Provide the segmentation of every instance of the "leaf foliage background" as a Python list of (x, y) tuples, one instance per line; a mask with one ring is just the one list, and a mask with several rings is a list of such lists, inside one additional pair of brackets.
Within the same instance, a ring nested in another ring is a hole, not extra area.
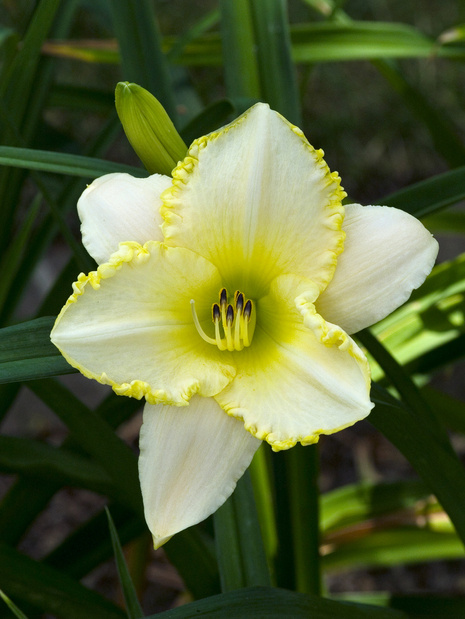
[[(462, 616), (465, 522), (462, 508), (465, 495), (464, 287), (465, 118), (464, 114), (465, 8), (458, 0), (426, 5), (423, 1), (378, 3), (323, 0), (126, 1), (93, 0), (4, 0), (0, 5), (0, 323), (0, 587), (13, 605), (0, 607), (0, 616), (11, 616), (17, 607), (29, 617), (141, 617), (137, 596), (147, 617), (183, 601), (198, 600), (165, 616), (188, 617), (198, 612), (220, 617), (226, 606), (238, 616), (278, 616), (291, 607), (295, 616), (342, 617)], [(260, 98), (300, 124), (313, 146), (324, 148), (329, 166), (338, 170), (352, 201), (395, 205), (419, 216), (441, 241), (440, 263), (410, 301), (359, 338), (372, 358), (375, 409), (368, 421), (321, 441), (320, 448), (294, 449), (282, 455), (259, 451), (250, 472), (219, 516), (173, 538), (162, 551), (153, 554), (143, 518), (136, 462), (141, 403), (117, 396), (74, 373), (49, 342), (48, 334), (77, 274), (95, 266), (81, 245), (75, 204), (86, 183), (109, 171), (128, 170), (137, 175), (146, 175), (124, 136), (114, 108), (114, 87), (119, 80), (135, 81), (153, 92), (167, 108), (186, 142), (226, 123)], [(113, 557), (114, 546), (124, 596), (120, 593)], [(108, 505), (114, 527), (111, 536), (104, 506)]]

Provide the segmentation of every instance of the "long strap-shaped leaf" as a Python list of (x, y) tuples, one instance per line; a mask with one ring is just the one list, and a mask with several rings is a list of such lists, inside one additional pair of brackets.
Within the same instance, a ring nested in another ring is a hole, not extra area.
[(43, 317), (0, 330), (0, 384), (41, 378), (74, 372), (76, 371), (65, 360), (50, 340), (50, 332), (54, 322), (53, 317)]
[(399, 393), (402, 399), (416, 418), (418, 422), (424, 424), (442, 445), (447, 450), (455, 456), (453, 449), (446, 431), (430, 407), (413, 381), (403, 368), (369, 330), (370, 329), (366, 329), (357, 333), (357, 337), (376, 359), (393, 385)]
[(275, 588), (265, 587), (246, 588), (215, 596), (175, 609), (147, 617), (145, 619), (193, 619), (199, 617), (207, 617), (211, 619), (264, 619), (268, 618), (321, 619), (407, 619), (406, 615), (400, 611), (361, 604), (344, 603), (316, 596), (311, 596)]
[(7, 146), (0, 146), (0, 165), (30, 169), (82, 177), (92, 179), (108, 173), (119, 172), (125, 172), (137, 177), (145, 177), (149, 174), (145, 170), (131, 166), (89, 157), (55, 152)]
[(59, 484), (85, 488), (102, 494), (111, 493), (112, 489), (111, 480), (101, 467), (95, 464), (88, 459), (74, 454), (63, 449), (40, 443), (30, 439), (7, 436), (0, 436), (0, 469), (1, 473), (25, 474), (37, 479), (44, 478), (48, 480), (53, 480)]
[(21, 261), (25, 254), (38, 213), (40, 204), (40, 196), (37, 196), (33, 202), (20, 228), (17, 233), (11, 241), (3, 255), (0, 258), (0, 271), (2, 274), (0, 281), (0, 311), (8, 297), (8, 293), (11, 286), (13, 286), (20, 267)]
[(287, 2), (283, 0), (249, 0), (254, 25), (260, 83), (263, 100), (269, 103), (272, 108), (280, 112), (290, 121), (301, 126), (301, 111), (299, 102), (295, 67), (292, 60), (292, 54), (289, 25), (287, 14)]
[(419, 218), (456, 203), (465, 198), (465, 165), (453, 170), (434, 176), (431, 178), (409, 186), (379, 200), (379, 203), (402, 209)]
[[(430, 488), (444, 509), (448, 514), (463, 542), (465, 542), (465, 512), (463, 508), (465, 501), (465, 471), (457, 457), (439, 441), (426, 425), (422, 423), (405, 407), (380, 386), (373, 384), (371, 396), (375, 406), (368, 420), (391, 441), (403, 454), (410, 462), (418, 474)], [(446, 476), (443, 471), (448, 471)]]
[[(59, 230), (57, 219), (50, 214), (43, 219), (35, 229), (33, 237), (28, 245), (28, 252), (23, 258), (19, 267), (18, 272), (8, 292), (8, 300), (0, 314), (0, 324), (7, 324), (15, 314), (15, 310), (25, 288), (29, 283), (32, 271)], [(73, 176), (65, 180), (62, 188), (54, 200), (63, 217), (71, 209), (75, 210), (77, 201), (84, 188), (85, 184), (81, 176)], [(109, 120), (87, 149), (86, 155), (94, 158), (107, 149), (121, 130), (121, 127), (115, 111)], [(56, 289), (57, 283), (51, 288), (46, 297), (51, 303), (42, 304), (39, 311), (39, 316), (56, 315), (61, 308), (62, 302), (69, 293), (69, 285), (80, 271), (76, 263), (73, 272), (66, 277), (66, 286), (62, 285)], [(65, 275), (63, 271), (58, 280)]]
[(220, 571), (222, 590), (228, 591), (243, 587), (258, 585), (270, 585), (271, 581), (260, 531), (249, 472), (247, 471), (238, 483), (235, 492), (214, 515), (215, 534), (218, 562)]
[(53, 379), (36, 381), (30, 385), (33, 390), (62, 420), (67, 426), (77, 442), (95, 461), (99, 463), (113, 481), (116, 491), (115, 496), (124, 504), (138, 513), (142, 513), (143, 509), (138, 477), (137, 460), (127, 445), (115, 434), (110, 426), (98, 415), (86, 407), (62, 385)]
[(0, 85), (0, 94), (14, 114), (19, 125), (27, 104), (35, 70), (40, 59), (40, 49), (52, 25), (56, 13), (62, 0), (42, 0), (37, 7), (19, 52), (11, 64), (3, 68)]
[(177, 115), (167, 62), (161, 50), (161, 38), (159, 33), (152, 2), (148, 0), (126, 0), (122, 2), (111, 2), (110, 4), (114, 19), (114, 25), (120, 48), (122, 64), (123, 80), (137, 83), (148, 90), (158, 98), (175, 124)]
[[(371, 327), (370, 330), (403, 368), (408, 375), (428, 372), (447, 363), (451, 363), (456, 357), (463, 357), (465, 350), (463, 343), (465, 328), (463, 317), (465, 304), (465, 253), (455, 259), (436, 266), (421, 287), (413, 293), (409, 301), (390, 315)], [(382, 380), (384, 372), (374, 359), (370, 359), (373, 380)]]
[(109, 510), (106, 509), (113, 547), (120, 583), (122, 588), (128, 616), (128, 619), (138, 619), (142, 618), (144, 614), (139, 603), (135, 589), (127, 565), (122, 549), (118, 534)]
[(326, 533), (390, 513), (413, 508), (419, 501), (423, 501), (430, 495), (430, 491), (424, 482), (417, 479), (382, 483), (360, 482), (343, 486), (322, 494), (320, 502), (321, 510), (321, 523), (322, 531)]
[(257, 61), (255, 40), (249, 0), (220, 0), (221, 14), (222, 49), (224, 61), (225, 78), (228, 96), (232, 98), (237, 97), (254, 98), (259, 99), (261, 92)]
[(26, 615), (4, 594), (4, 593), (0, 588), (0, 596), (15, 616), (18, 619), (27, 619)]
[[(348, 23), (307, 23), (290, 27), (293, 60), (300, 63), (364, 61), (388, 58), (428, 58), (437, 57), (461, 60), (465, 58), (465, 48), (459, 43), (441, 44), (409, 25), (396, 23), (359, 21)], [(177, 55), (174, 61), (185, 66), (218, 66), (222, 64), (221, 37), (219, 33), (208, 33), (187, 44), (181, 54)], [(103, 50), (101, 45), (93, 46), (87, 42), (81, 44), (73, 43), (68, 44), (47, 42), (46, 50), (49, 54), (76, 59), (82, 61), (115, 64), (119, 63), (119, 54), (111, 42)], [(163, 46), (169, 50), (173, 47), (174, 41), (173, 37), (165, 37)]]
[[(31, 170), (30, 175), (37, 187), (40, 193), (39, 198), (43, 197), (51, 212), (52, 217), (58, 225), (62, 235), (75, 256), (77, 261), (82, 270), (89, 271), (94, 267), (94, 261), (85, 250), (81, 244), (77, 242), (64, 219), (61, 210), (51, 194), (46, 184), (36, 170)], [(18, 129), (5, 108), (2, 101), (0, 99), (0, 112), (5, 118), (14, 136), (15, 146), (22, 147), (25, 143), (20, 134)]]
[(363, 531), (358, 531), (359, 536), (353, 531), (346, 536), (346, 540), (333, 536), (328, 547), (328, 552), (324, 555), (323, 564), (326, 573), (337, 570), (365, 567), (391, 567), (408, 564), (428, 562), (440, 560), (463, 559), (463, 545), (460, 539), (454, 531), (439, 531), (432, 529), (428, 525), (421, 527), (399, 525), (394, 528), (374, 529), (364, 536)]
[[(407, 106), (415, 117), (419, 119), (429, 131), (437, 150), (451, 166), (457, 166), (462, 164), (465, 158), (465, 146), (457, 135), (457, 131), (452, 124), (442, 112), (435, 107), (430, 98), (425, 96), (407, 80), (393, 60), (381, 57), (376, 60), (372, 60), (373, 64), (400, 95)], [(411, 27), (400, 24), (379, 24), (375, 22), (364, 22), (358, 26), (362, 29), (354, 39), (357, 45), (364, 45), (364, 37), (379, 33), (379, 42), (382, 43), (384, 37), (390, 28), (398, 28), (397, 37), (392, 31), (393, 37), (388, 36), (391, 45), (396, 46), (399, 53), (402, 48), (400, 38), (408, 42), (408, 47), (418, 45), (419, 49), (431, 45), (431, 41), (427, 42), (425, 37), (418, 32), (414, 32)], [(333, 0), (305, 0), (309, 5), (326, 18), (330, 17), (331, 21), (324, 26), (331, 28), (335, 22), (344, 28), (357, 28), (357, 24)]]
[(294, 552), (296, 590), (303, 593), (321, 595), (321, 580), (319, 551), (320, 545), (320, 533), (318, 523), (308, 521), (311, 516), (319, 513), (319, 490), (318, 486), (319, 456), (318, 445), (312, 445), (304, 447), (297, 445), (286, 455), (288, 462), (288, 473)]
[[(0, 97), (11, 121), (22, 133), (25, 124), (29, 124), (29, 132), (31, 128), (27, 112), (37, 108), (38, 97), (31, 97), (31, 90), (34, 86), (34, 82), (37, 75), (38, 65), (41, 58), (40, 49), (44, 40), (49, 34), (61, 0), (42, 0), (37, 6), (32, 16), (25, 36), (18, 48), (18, 52), (11, 62), (4, 62), (0, 78)], [(21, 174), (5, 169), (0, 169), (0, 198), (2, 206), (2, 225), (0, 229), (0, 247), (4, 246), (10, 235), (21, 181)], [(11, 134), (11, 129), (3, 114), (0, 114), (0, 140), (2, 144), (15, 142), (15, 136)], [(37, 117), (31, 113), (30, 118)]]
[(85, 617), (95, 617), (101, 619), (122, 619), (126, 616), (124, 612), (97, 594), (59, 571), (39, 563), (8, 546), (0, 543), (0, 581), (6, 594), (19, 602), (30, 604), (44, 612), (50, 613), (61, 619), (81, 619)]

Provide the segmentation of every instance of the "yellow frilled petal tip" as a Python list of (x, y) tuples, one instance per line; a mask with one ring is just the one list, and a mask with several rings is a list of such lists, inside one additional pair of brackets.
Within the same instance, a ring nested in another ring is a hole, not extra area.
[(302, 132), (264, 104), (257, 104), (228, 126), (195, 141), (189, 150), (188, 155), (173, 172), (173, 185), (162, 194), (163, 205), (161, 213), (165, 221), (162, 228), (167, 244), (190, 248), (199, 253), (216, 265), (223, 276), (225, 286), (243, 291), (248, 297), (257, 298), (265, 294), (272, 280), (281, 273), (292, 273), (310, 278), (323, 290), (330, 281), (336, 267), (337, 257), (343, 249), (344, 234), (342, 230), (344, 211), (342, 200), (345, 196), (337, 173), (331, 173), (323, 158), (323, 152), (315, 149), (309, 144)]

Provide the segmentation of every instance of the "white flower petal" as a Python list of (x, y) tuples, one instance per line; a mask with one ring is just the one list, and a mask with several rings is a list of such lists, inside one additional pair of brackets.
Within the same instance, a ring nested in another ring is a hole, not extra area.
[(260, 441), (247, 432), (240, 421), (228, 416), (213, 399), (194, 396), (187, 407), (180, 408), (161, 405), (154, 406), (147, 404), (144, 409), (144, 420), (140, 437), (140, 447), (139, 472), (146, 519), (153, 536), (155, 548), (160, 546), (176, 533), (203, 520), (215, 511), (232, 493), (238, 480), (249, 465), (255, 452), (260, 445)]
[(146, 178), (136, 178), (124, 173), (113, 173), (101, 177), (93, 181), (82, 194), (78, 202), (78, 212), (81, 222), (82, 241), (88, 252), (99, 264), (104, 263), (117, 249), (120, 242), (133, 241), (143, 244), (149, 240), (162, 241), (163, 237), (160, 228), (162, 221), (160, 213), (161, 200), (160, 194), (171, 185), (172, 179), (157, 173)]
[(300, 130), (264, 104), (257, 104), (230, 125), (193, 143), (186, 158), (173, 172), (173, 186), (163, 194), (162, 215), (166, 222), (162, 228), (168, 244), (186, 247), (204, 256), (218, 268), (228, 289), (239, 289), (248, 297), (257, 298), (265, 294), (272, 279), (282, 273), (293, 273), (310, 278), (323, 290), (333, 275), (338, 253), (342, 250), (343, 236), (341, 229), (344, 210), (340, 202), (344, 196), (337, 173), (331, 173), (322, 158), (322, 152), (314, 150)]
[(221, 281), (215, 267), (203, 258), (183, 248), (167, 248), (158, 242), (149, 242), (143, 247), (135, 243), (123, 243), (108, 263), (99, 266), (98, 270), (86, 276), (82, 274), (74, 285), (74, 292), (58, 317), (51, 335), (52, 342), (58, 347), (69, 363), (86, 376), (112, 386), (117, 394), (140, 398), (144, 397), (152, 403), (164, 402), (184, 406), (195, 392), (208, 397), (221, 390), (233, 377), (235, 372), (230, 353), (225, 353), (201, 339), (193, 322), (190, 301), (194, 297), (201, 316), (207, 315), (211, 326), (211, 300), (221, 287)]
[(337, 326), (325, 322), (315, 311), (313, 301), (319, 293), (315, 285), (306, 293), (300, 293), (305, 282), (293, 275), (284, 275), (274, 279), (268, 296), (257, 303), (257, 323), (252, 345), (237, 355), (237, 374), (233, 381), (221, 392), (214, 397), (229, 414), (244, 420), (245, 426), (254, 436), (271, 444), (274, 450), (287, 449), (299, 442), (306, 444), (317, 442), (320, 434), (330, 434), (349, 426), (368, 415), (373, 406), (370, 400), (370, 375), (367, 359), (353, 340)]
[(414, 217), (398, 209), (380, 206), (361, 206), (357, 204), (347, 205), (343, 228), (346, 233), (344, 252), (339, 256), (334, 278), (316, 302), (317, 311), (327, 320), (338, 325), (348, 333), (354, 333), (382, 319), (407, 300), (413, 290), (422, 284), (434, 265), (438, 250), (438, 244), (429, 231)]

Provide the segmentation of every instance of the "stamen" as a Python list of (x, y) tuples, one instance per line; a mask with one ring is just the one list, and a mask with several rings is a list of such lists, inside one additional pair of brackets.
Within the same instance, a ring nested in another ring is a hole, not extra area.
[(227, 346), (224, 339), (221, 338), (220, 328), (219, 321), (215, 321), (215, 342), (219, 350), (223, 351), (227, 349)]
[(235, 350), (239, 351), (243, 349), (244, 345), (241, 339), (241, 327), (243, 322), (242, 313), (244, 301), (244, 295), (236, 290), (235, 296), (236, 310), (236, 318), (234, 330), (234, 344)]
[(220, 300), (220, 304), (221, 312), (223, 327), (225, 330), (226, 326), (226, 311), (228, 298), (227, 291), (224, 287), (220, 292), (219, 296)]
[(220, 320), (221, 316), (219, 305), (215, 303), (212, 307), (212, 319), (214, 323)]
[[(221, 288), (219, 295), (219, 303), (212, 304), (212, 320), (214, 324), (215, 335), (214, 339), (206, 334), (201, 326), (195, 310), (195, 301), (191, 299), (191, 307), (194, 323), (198, 332), (204, 341), (217, 346), (219, 350), (240, 351), (246, 346), (250, 346), (255, 328), (256, 318), (252, 301), (246, 300), (243, 293), (239, 291), (235, 292), (233, 301), (228, 304), (228, 296), (226, 288)], [(224, 335), (222, 338), (222, 331)]]
[(230, 352), (234, 350), (234, 342), (232, 332), (232, 328), (234, 320), (234, 310), (232, 305), (228, 305), (226, 315), (226, 326), (225, 331), (227, 348)]
[(221, 289), (219, 296), (221, 306), (226, 305), (227, 305), (228, 295), (227, 296), (227, 291), (225, 288)]
[(256, 320), (256, 314), (253, 310), (253, 305), (251, 300), (248, 300), (245, 306), (243, 316), (244, 320), (243, 325), (242, 336), (245, 347), (250, 346), (253, 336), (255, 328)]
[(215, 325), (215, 342), (219, 350), (226, 350), (226, 346), (222, 340), (221, 337), (219, 325), (221, 316), (219, 305), (215, 303), (212, 308), (212, 315), (213, 321)]

